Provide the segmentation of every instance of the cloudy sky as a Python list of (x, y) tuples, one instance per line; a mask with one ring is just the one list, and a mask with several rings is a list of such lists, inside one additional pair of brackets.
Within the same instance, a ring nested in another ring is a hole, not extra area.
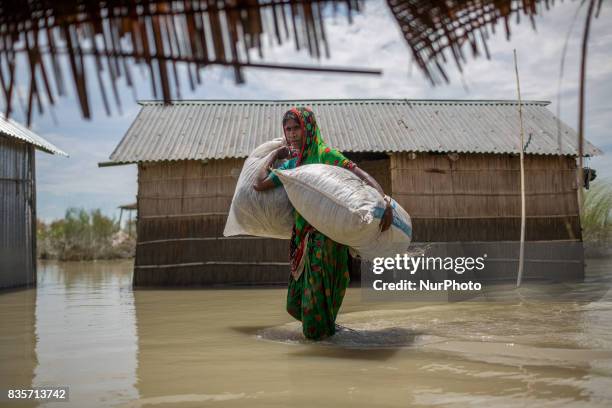
[[(366, 1), (365, 13), (355, 17), (352, 26), (340, 15), (325, 19), (332, 58), (314, 61), (304, 52), (296, 52), (293, 43), (265, 49), (265, 60), (269, 62), (347, 66), (383, 69), (383, 76), (365, 76), (303, 73), (287, 71), (266, 71), (255, 69), (245, 71), (246, 84), (236, 86), (231, 71), (218, 68), (208, 68), (203, 71), (204, 84), (193, 93), (189, 89), (184, 75), (181, 96), (185, 99), (273, 99), (378, 98), (475, 99), (511, 99), (516, 97), (512, 49), (517, 49), (523, 99), (548, 100), (552, 102), (549, 106), (555, 115), (560, 104), (560, 118), (572, 127), (577, 128), (578, 75), (581, 37), (586, 6), (582, 8), (569, 38), (565, 70), (562, 80), (560, 98), (558, 94), (561, 58), (564, 42), (579, 5), (578, 1), (559, 2), (549, 11), (536, 18), (536, 32), (526, 22), (511, 25), (512, 37), (507, 42), (501, 24), (489, 44), (491, 58), (470, 59), (461, 76), (452, 63), (447, 66), (451, 79), (451, 84), (432, 87), (415, 66), (410, 69), (410, 53), (393, 18), (382, 0)], [(62, 217), (68, 207), (100, 208), (109, 215), (118, 215), (117, 205), (136, 201), (136, 165), (98, 168), (96, 163), (106, 161), (140, 110), (135, 99), (152, 99), (148, 74), (137, 69), (134, 73), (138, 84), (135, 92), (121, 83), (122, 113), (111, 103), (112, 115), (106, 117), (96, 82), (89, 81), (94, 120), (83, 120), (71, 87), (67, 96), (61, 98), (52, 110), (46, 109), (43, 116), (35, 112), (32, 129), (69, 154), (69, 158), (37, 152), (38, 215), (46, 220)], [(589, 140), (606, 152), (604, 156), (592, 159), (586, 163), (597, 169), (600, 177), (612, 177), (612, 134), (612, 28), (604, 26), (612, 13), (611, 3), (605, 3), (601, 15), (592, 26), (587, 72), (586, 135)], [(23, 122), (23, 114), (17, 102), (15, 118)]]

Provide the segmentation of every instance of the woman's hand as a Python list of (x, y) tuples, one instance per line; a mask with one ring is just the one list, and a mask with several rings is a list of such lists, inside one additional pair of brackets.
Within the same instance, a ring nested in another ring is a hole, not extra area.
[(385, 201), (387, 204), (385, 211), (382, 216), (381, 221), (379, 225), (381, 229), (381, 233), (389, 229), (392, 223), (393, 217), (393, 210), (391, 206), (391, 202), (389, 197), (385, 195)]
[(289, 156), (290, 152), (289, 148), (285, 145), (278, 148), (273, 152), (259, 170), (252, 188), (257, 191), (262, 191), (271, 189), (277, 187), (269, 176), (269, 168), (273, 165), (274, 161), (278, 159), (282, 159)]
[(389, 229), (392, 223), (393, 217), (393, 211), (391, 205), (391, 201), (390, 197), (385, 194), (382, 188), (378, 182), (371, 176), (366, 172), (361, 169), (356, 165), (349, 171), (351, 171), (367, 184), (375, 189), (383, 196), (385, 201), (387, 204), (379, 225), (381, 229), (381, 233)]
[(280, 146), (276, 151), (275, 159), (284, 159), (288, 157), (290, 157), (291, 152), (289, 147), (287, 146)]

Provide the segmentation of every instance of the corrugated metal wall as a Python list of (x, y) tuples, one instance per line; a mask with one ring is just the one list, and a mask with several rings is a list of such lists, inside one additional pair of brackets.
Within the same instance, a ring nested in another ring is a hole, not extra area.
[(32, 145), (20, 142), (0, 136), (0, 288), (35, 285), (36, 281), (35, 235), (35, 202), (34, 165), (35, 151)]

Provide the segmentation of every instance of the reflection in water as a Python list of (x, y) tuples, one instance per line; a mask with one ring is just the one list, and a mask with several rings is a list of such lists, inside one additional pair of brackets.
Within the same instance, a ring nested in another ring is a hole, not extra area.
[[(35, 387), (69, 385), (70, 405), (81, 407), (109, 405), (138, 398), (135, 386), (137, 347), (134, 306), (131, 288), (131, 262), (90, 262), (58, 263), (45, 262), (39, 264), (38, 289), (29, 289), (21, 293), (32, 293), (32, 308), (35, 312), (35, 319), (31, 319), (31, 328), (35, 333), (37, 340), (31, 351), (37, 360), (30, 374), (31, 381), (23, 384), (24, 388)], [(32, 363), (25, 361), (20, 362), (25, 366)], [(56, 403), (48, 403), (50, 407)]]
[[(338, 322), (343, 326), (334, 337), (319, 343), (302, 339), (300, 325), (285, 312), (285, 288), (259, 289), (145, 290), (131, 292), (131, 262), (103, 262), (95, 263), (44, 263), (39, 268), (39, 288), (0, 294), (0, 386), (70, 385), (72, 407), (114, 406), (125, 407), (278, 406), (474, 406), (612, 406), (612, 296), (590, 281), (572, 286), (579, 296), (578, 302), (564, 301), (461, 302), (448, 304), (390, 303), (361, 303), (359, 288), (349, 288)], [(592, 272), (610, 274), (611, 260), (588, 262)]]
[[(37, 359), (35, 351), (36, 342), (35, 325), (35, 316), (36, 294), (35, 289), (19, 290), (0, 293), (0, 390), (12, 388), (29, 388), (32, 383), (33, 373), (37, 363)], [(34, 404), (19, 404), (23, 407), (36, 405)], [(2, 398), (0, 398), (0, 407), (2, 404)]]

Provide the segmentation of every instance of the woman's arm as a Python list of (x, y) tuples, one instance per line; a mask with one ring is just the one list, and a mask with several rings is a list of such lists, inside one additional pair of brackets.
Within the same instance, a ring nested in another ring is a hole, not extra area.
[(386, 204), (386, 208), (380, 223), (381, 232), (383, 232), (390, 228), (393, 218), (392, 208), (391, 206), (390, 197), (386, 196), (383, 189), (377, 181), (371, 176), (366, 172), (361, 169), (356, 165), (349, 170), (352, 172), (369, 185), (374, 188), (384, 197)]
[(385, 194), (382, 188), (378, 182), (371, 176), (366, 172), (355, 165), (352, 169), (350, 169), (353, 173), (363, 180), (369, 185), (374, 188), (375, 188), (384, 198)]
[(253, 188), (257, 191), (262, 191), (270, 189), (276, 187), (276, 186), (272, 180), (269, 176), (269, 168), (271, 167), (275, 160), (284, 158), (289, 155), (289, 149), (285, 146), (281, 146), (272, 153), (259, 170), (254, 183)]

